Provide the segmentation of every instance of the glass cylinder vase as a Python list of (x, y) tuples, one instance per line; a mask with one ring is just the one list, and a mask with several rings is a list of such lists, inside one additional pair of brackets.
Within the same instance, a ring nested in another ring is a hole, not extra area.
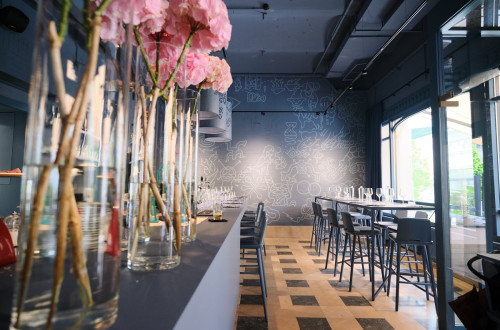
[[(122, 215), (122, 168), (127, 122), (128, 93), (123, 93), (123, 88), (129, 86), (127, 73), (130, 66), (127, 43), (119, 45), (99, 41), (101, 16), (91, 14), (87, 22), (77, 22), (75, 17), (62, 10), (59, 1), (41, 0), (38, 4), (37, 30), (33, 58), (33, 70), (30, 84), (29, 103), (30, 111), (27, 124), (21, 200), (22, 221), (19, 242), (19, 254), (11, 320), (11, 328), (107, 328), (113, 323), (117, 315), (120, 263), (120, 226)], [(91, 25), (90, 29), (82, 28), (87, 23)], [(65, 4), (73, 7), (70, 1)]]
[[(135, 107), (133, 124), (131, 166), (128, 221), (130, 225), (129, 234), (128, 265), (130, 269), (139, 271), (162, 270), (175, 267), (180, 264), (181, 236), (181, 227), (180, 202), (182, 191), (178, 183), (182, 178), (182, 172), (177, 171), (182, 153), (178, 151), (182, 143), (181, 135), (184, 128), (178, 120), (174, 88), (165, 88), (167, 79), (161, 75), (166, 73), (161, 66), (153, 68), (150, 63), (154, 63), (154, 56), (172, 46), (167, 43), (154, 43), (145, 43), (137, 49), (133, 71), (135, 77), (134, 90)], [(153, 83), (152, 74), (155, 78)]]
[(199, 92), (189, 89), (180, 89), (177, 94), (177, 109), (179, 124), (180, 127), (186, 127), (182, 136), (182, 146), (179, 148), (183, 151), (182, 158), (182, 176), (183, 178), (182, 187), (181, 216), (182, 242), (190, 242), (196, 239), (197, 209), (198, 200), (197, 197), (197, 175), (198, 153), (199, 125)]

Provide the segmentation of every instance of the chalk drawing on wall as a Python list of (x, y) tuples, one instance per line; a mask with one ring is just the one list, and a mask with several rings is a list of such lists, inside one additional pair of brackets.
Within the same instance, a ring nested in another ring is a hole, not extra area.
[(200, 139), (199, 173), (214, 186), (233, 186), (237, 193), (249, 196), (249, 207), (255, 207), (259, 201), (264, 201), (268, 218), (271, 224), (290, 224), (294, 225), (311, 224), (312, 216), (311, 203), (315, 196), (328, 192), (328, 188), (336, 185), (349, 186), (365, 185), (364, 114), (364, 100), (360, 96), (343, 99), (335, 109), (329, 111), (327, 115), (311, 113), (269, 113), (263, 118), (259, 111), (272, 110), (280, 106), (290, 110), (314, 110), (327, 107), (337, 94), (328, 83), (317, 78), (305, 78), (237, 76), (228, 93), (228, 98), (233, 104), (233, 108), (242, 107), (256, 112), (233, 114), (233, 140), (228, 143), (211, 143)]

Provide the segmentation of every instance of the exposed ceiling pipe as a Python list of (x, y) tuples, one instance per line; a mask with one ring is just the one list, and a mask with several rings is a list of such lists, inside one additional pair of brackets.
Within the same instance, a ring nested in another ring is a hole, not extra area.
[(353, 4), (356, 0), (350, 0), (348, 4), (341, 17), (337, 23), (331, 36), (326, 48), (321, 57), (313, 72), (315, 74), (322, 63), (333, 41), (337, 35), (344, 21), (347, 16), (347, 13), (349, 13)]
[(347, 91), (352, 89), (354, 84), (361, 76), (366, 75), (368, 69), (382, 53), (397, 37), (404, 29), (420, 12), (427, 4), (429, 0), (424, 0), (420, 5), (405, 21), (384, 44), (375, 54), (366, 65), (364, 69), (352, 80), (350, 85), (343, 90), (332, 102), (325, 111), (325, 112), (334, 107), (334, 106), (341, 98)]

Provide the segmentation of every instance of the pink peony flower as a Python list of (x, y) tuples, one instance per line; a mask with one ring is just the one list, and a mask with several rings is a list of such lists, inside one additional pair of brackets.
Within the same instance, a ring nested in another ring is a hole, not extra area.
[(184, 61), (181, 64), (175, 78), (175, 82), (182, 88), (188, 87), (191, 85), (197, 85), (205, 79), (207, 75), (207, 70), (209, 66), (208, 54), (200, 54), (187, 50), (186, 52)]
[[(160, 31), (164, 23), (164, 16), (169, 4), (167, 0), (112, 0), (102, 15), (102, 19), (101, 38), (105, 41), (109, 41), (115, 43), (119, 43), (123, 42), (125, 34), (124, 29), (124, 24), (128, 24), (132, 21), (135, 26), (139, 25), (143, 35), (148, 35)], [(95, 10), (101, 4), (103, 0), (91, 0), (91, 11)], [(134, 6), (132, 11), (129, 9), (131, 4)]]
[(167, 11), (166, 21), (163, 29), (168, 33), (176, 36), (179, 45), (184, 45), (191, 33), (195, 32), (191, 42), (191, 50), (200, 53), (207, 53), (215, 50), (219, 50), (223, 47), (228, 47), (232, 29), (227, 12), (227, 8), (222, 0), (171, 0), (169, 8)]
[(202, 84), (202, 89), (207, 89), (211, 88), (217, 91), (222, 93), (226, 92), (233, 81), (230, 71), (230, 67), (224, 59), (220, 59), (214, 56), (209, 56), (209, 63), (207, 75), (205, 79)]

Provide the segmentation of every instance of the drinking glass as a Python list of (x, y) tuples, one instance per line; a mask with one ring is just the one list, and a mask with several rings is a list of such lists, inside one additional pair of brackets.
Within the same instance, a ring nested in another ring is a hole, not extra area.
[(336, 197), (340, 197), (341, 190), (342, 190), (340, 186), (336, 186), (335, 190), (336, 192)]
[(222, 219), (222, 214), (223, 204), (221, 199), (218, 199), (214, 201), (213, 210), (213, 216), (214, 220), (219, 221), (223, 220)]
[(344, 197), (348, 197), (349, 195), (349, 188), (346, 186), (345, 185), (343, 190), (344, 194)]
[(383, 197), (383, 189), (381, 188), (377, 188), (376, 190), (376, 194), (379, 200), (380, 202), (381, 200), (382, 195)]
[(388, 187), (388, 191), (387, 194), (390, 202), (393, 202), (394, 201), (394, 197), (395, 193), (394, 194), (394, 189), (390, 187)]
[(401, 199), (403, 204), (405, 202), (407, 195), (406, 190), (404, 188), (400, 187), (398, 191), (399, 191), (399, 196)]
[(367, 200), (367, 201), (371, 200), (371, 197), (369, 193), (369, 188), (364, 188), (364, 192), (365, 200)]

